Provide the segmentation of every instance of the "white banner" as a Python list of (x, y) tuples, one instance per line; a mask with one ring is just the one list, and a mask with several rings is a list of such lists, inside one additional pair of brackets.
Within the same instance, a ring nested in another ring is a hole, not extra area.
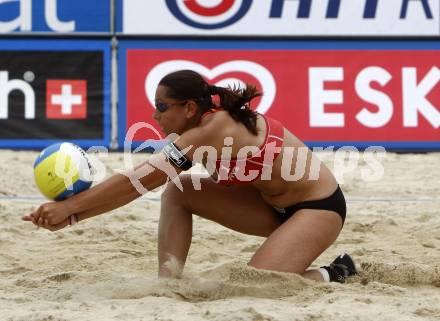
[(157, 0), (153, 1), (139, 0), (123, 0), (122, 29), (123, 34), (150, 35), (254, 35), (272, 36), (276, 35), (287, 36), (309, 36), (314, 35), (333, 36), (425, 36), (440, 35), (440, 22), (439, 17), (440, 9), (439, 0)]

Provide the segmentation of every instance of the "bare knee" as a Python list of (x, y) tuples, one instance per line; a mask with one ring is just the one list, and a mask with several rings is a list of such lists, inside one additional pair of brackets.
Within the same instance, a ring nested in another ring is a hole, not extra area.
[(161, 205), (159, 227), (159, 236), (167, 238), (169, 233), (169, 229), (174, 225), (177, 224), (183, 227), (182, 222), (186, 222), (191, 220), (192, 216), (191, 212), (188, 210), (183, 193), (173, 182), (169, 182), (166, 187), (161, 196)]
[(190, 205), (188, 201), (190, 199), (188, 190), (185, 177), (181, 180), (183, 188), (184, 189), (180, 189), (175, 183), (171, 181), (167, 183), (166, 187), (161, 196), (161, 203), (162, 207), (177, 206), (185, 209), (190, 211)]

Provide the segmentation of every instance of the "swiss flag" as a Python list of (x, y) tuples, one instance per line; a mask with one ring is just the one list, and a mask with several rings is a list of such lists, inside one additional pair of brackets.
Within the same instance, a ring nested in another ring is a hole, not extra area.
[(58, 80), (47, 80), (46, 85), (46, 117), (49, 119), (85, 119), (87, 116), (87, 80)]

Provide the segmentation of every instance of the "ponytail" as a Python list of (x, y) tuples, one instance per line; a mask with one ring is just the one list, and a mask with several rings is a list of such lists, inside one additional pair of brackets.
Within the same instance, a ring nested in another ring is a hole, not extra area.
[(224, 110), (228, 111), (232, 118), (242, 123), (249, 131), (255, 135), (257, 135), (257, 113), (251, 109), (249, 104), (252, 99), (263, 95), (260, 93), (255, 86), (247, 84), (245, 88), (235, 87), (224, 88), (224, 87), (209, 86), (210, 95), (218, 95), (220, 98), (220, 105)]

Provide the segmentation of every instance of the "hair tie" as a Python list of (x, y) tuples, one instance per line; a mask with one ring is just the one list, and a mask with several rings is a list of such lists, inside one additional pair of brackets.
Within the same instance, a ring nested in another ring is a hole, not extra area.
[(209, 87), (210, 95), (217, 95), (218, 93), (218, 87), (217, 87), (214, 85), (210, 85)]

